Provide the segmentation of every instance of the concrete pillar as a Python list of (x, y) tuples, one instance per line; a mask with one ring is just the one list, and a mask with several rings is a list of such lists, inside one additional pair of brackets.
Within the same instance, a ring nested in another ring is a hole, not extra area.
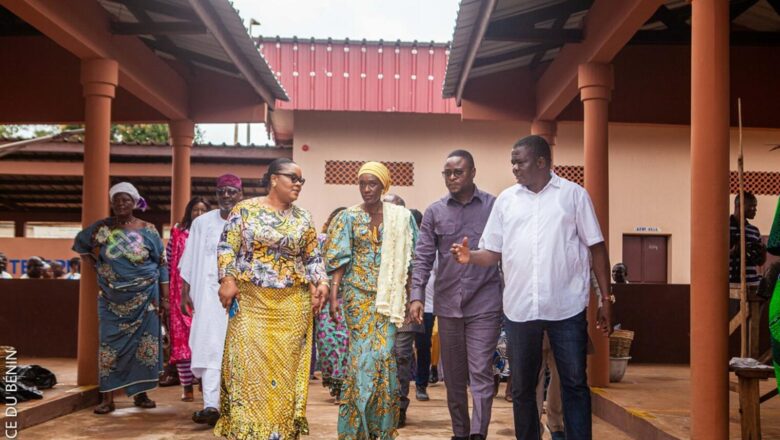
[(555, 163), (555, 154), (554, 147), (556, 143), (557, 135), (557, 125), (556, 121), (540, 120), (534, 120), (531, 124), (531, 134), (541, 136), (547, 141), (551, 148), (552, 162)]
[(691, 90), (691, 417), (691, 439), (724, 440), (729, 436), (728, 332), (728, 274), (729, 126), (729, 0), (692, 0)]
[[(608, 248), (609, 234), (609, 168), (608, 145), (608, 108), (613, 86), (613, 73), (611, 65), (598, 63), (589, 63), (578, 66), (578, 85), (584, 110), (584, 177), (585, 187), (592, 199), (597, 217)], [(591, 386), (604, 387), (609, 386), (609, 340), (596, 326), (598, 305), (593, 298), (588, 308), (589, 332), (595, 348), (595, 353), (589, 356), (589, 379)]]
[(556, 144), (557, 130), (557, 125), (556, 121), (540, 120), (533, 120), (531, 126), (531, 134), (540, 136), (544, 138), (552, 148)]
[(171, 226), (182, 220), (186, 206), (191, 197), (191, 168), (190, 161), (191, 149), (194, 137), (194, 123), (189, 120), (178, 120), (169, 122), (170, 133), (173, 147), (173, 163), (171, 185)]
[(16, 220), (14, 223), (14, 237), (20, 238), (25, 237), (26, 227), (26, 222), (23, 220)]
[[(82, 226), (86, 227), (109, 214), (109, 202), (108, 197), (109, 179), (111, 107), (118, 81), (118, 65), (114, 60), (102, 59), (82, 60), (81, 69), (81, 80), (85, 102), (84, 172), (83, 189)], [(98, 384), (98, 330), (97, 301), (98, 289), (95, 270), (91, 265), (85, 264), (82, 268), (82, 278), (80, 284), (78, 332), (78, 386)]]

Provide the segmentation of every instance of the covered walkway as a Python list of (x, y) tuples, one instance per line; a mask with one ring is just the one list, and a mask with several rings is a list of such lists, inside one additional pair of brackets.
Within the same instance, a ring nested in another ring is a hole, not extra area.
[[(190, 440), (215, 438), (211, 430), (202, 425), (196, 425), (190, 419), (192, 413), (202, 405), (200, 392), (195, 393), (195, 403), (180, 402), (180, 386), (156, 389), (149, 395), (159, 404), (155, 410), (143, 411), (132, 406), (132, 401), (124, 396), (117, 398), (117, 411), (107, 416), (94, 416), (91, 407), (25, 430), (21, 434), (21, 438), (28, 440), (49, 439), (66, 440), (89, 439), (101, 439), (110, 434), (110, 438), (149, 440), (172, 439)], [(429, 387), (431, 401), (425, 402), (412, 401), (408, 414), (407, 427), (400, 430), (399, 440), (441, 440), (451, 437), (451, 424), (446, 402), (444, 384), (440, 383)], [(311, 433), (303, 440), (332, 440), (337, 438), (336, 429), (338, 410), (327, 390), (318, 379), (310, 382), (307, 416)], [(504, 440), (514, 439), (512, 419), (511, 404), (500, 398), (495, 398), (489, 438)], [(597, 417), (594, 421), (594, 439), (629, 440), (628, 436)], [(71, 384), (75, 381), (75, 373), (67, 373), (70, 365), (58, 363), (63, 379)], [(503, 384), (499, 394), (503, 398)]]

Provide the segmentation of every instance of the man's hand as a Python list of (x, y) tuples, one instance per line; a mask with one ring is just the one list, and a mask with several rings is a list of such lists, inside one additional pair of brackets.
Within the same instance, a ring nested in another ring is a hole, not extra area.
[(423, 320), (424, 307), (422, 302), (418, 300), (411, 301), (409, 308), (409, 318), (411, 323), (422, 324)]
[(453, 256), (458, 263), (463, 264), (468, 264), (470, 260), (470, 250), (468, 244), (468, 237), (464, 237), (461, 243), (454, 243), (451, 247), (450, 251)]
[(605, 336), (610, 336), (613, 332), (612, 328), (611, 319), (611, 304), (608, 299), (604, 298), (604, 305), (598, 309), (597, 316), (597, 329), (601, 330)]

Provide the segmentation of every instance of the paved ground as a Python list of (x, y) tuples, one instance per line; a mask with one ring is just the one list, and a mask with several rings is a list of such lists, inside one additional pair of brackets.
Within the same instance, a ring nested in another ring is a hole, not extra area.
[[(154, 410), (141, 410), (132, 406), (132, 402), (126, 398), (117, 399), (118, 407), (114, 413), (104, 416), (94, 415), (90, 409), (77, 412), (22, 431), (19, 438), (24, 440), (41, 439), (69, 440), (74, 439), (140, 439), (147, 440), (170, 439), (210, 439), (214, 437), (211, 431), (203, 426), (192, 423), (190, 419), (191, 413), (200, 408), (200, 395), (196, 393), (196, 403), (184, 403), (179, 400), (179, 387), (155, 389), (150, 395), (159, 405)], [(407, 427), (401, 430), (399, 439), (431, 440), (451, 438), (450, 420), (446, 405), (443, 383), (429, 387), (430, 402), (413, 401), (409, 410)], [(311, 432), (307, 439), (336, 439), (337, 407), (319, 381), (312, 381), (307, 412)], [(494, 403), (492, 421), (489, 436), (491, 440), (513, 438), (511, 405), (498, 397)], [(594, 417), (594, 439), (624, 440), (630, 438), (606, 422)], [(504, 393), (503, 384), (500, 395)]]

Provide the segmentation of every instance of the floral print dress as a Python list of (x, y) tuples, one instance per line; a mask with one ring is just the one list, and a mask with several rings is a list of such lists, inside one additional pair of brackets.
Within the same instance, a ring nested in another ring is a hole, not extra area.
[(306, 410), (312, 341), (311, 295), (307, 284), (327, 280), (316, 233), (309, 212), (295, 206), (280, 212), (264, 205), (260, 197), (239, 202), (229, 216), (217, 250), (219, 279), (229, 276), (235, 277), (240, 294), (238, 314), (229, 319), (222, 364), (221, 399), (221, 416), (214, 430), (216, 435), (231, 439), (294, 440), (308, 432)]
[[(397, 329), (388, 316), (377, 313), (375, 303), (378, 275), (381, 262), (382, 228), (371, 230), (370, 217), (360, 206), (354, 206), (343, 211), (333, 220), (329, 229), (325, 254), (326, 266), (329, 273), (345, 265), (346, 269), (340, 285), (343, 312), (349, 333), (349, 348), (348, 367), (342, 392), (342, 404), (339, 409), (338, 440), (392, 439), (397, 436), (396, 428), (399, 414), (397, 368), (393, 349)], [(417, 227), (410, 215), (410, 228), (413, 235), (413, 245), (417, 237)]]
[(91, 255), (97, 262), (99, 334), (99, 383), (101, 392), (123, 389), (130, 396), (156, 388), (162, 365), (159, 311), (159, 284), (168, 282), (165, 252), (161, 238), (153, 225), (147, 224), (138, 229), (126, 229), (116, 223), (112, 217), (99, 221), (80, 232), (75, 239), (73, 250), (82, 255)]
[[(343, 379), (346, 373), (348, 364), (348, 340), (349, 336), (341, 305), (341, 298), (338, 297), (340, 313), (335, 320), (331, 318), (328, 307), (323, 308), (315, 323), (315, 335), (317, 354), (317, 366), (322, 375), (323, 386), (328, 387), (331, 395), (339, 399), (343, 384)], [(320, 234), (318, 238), (321, 246), (325, 245), (327, 234)]]

